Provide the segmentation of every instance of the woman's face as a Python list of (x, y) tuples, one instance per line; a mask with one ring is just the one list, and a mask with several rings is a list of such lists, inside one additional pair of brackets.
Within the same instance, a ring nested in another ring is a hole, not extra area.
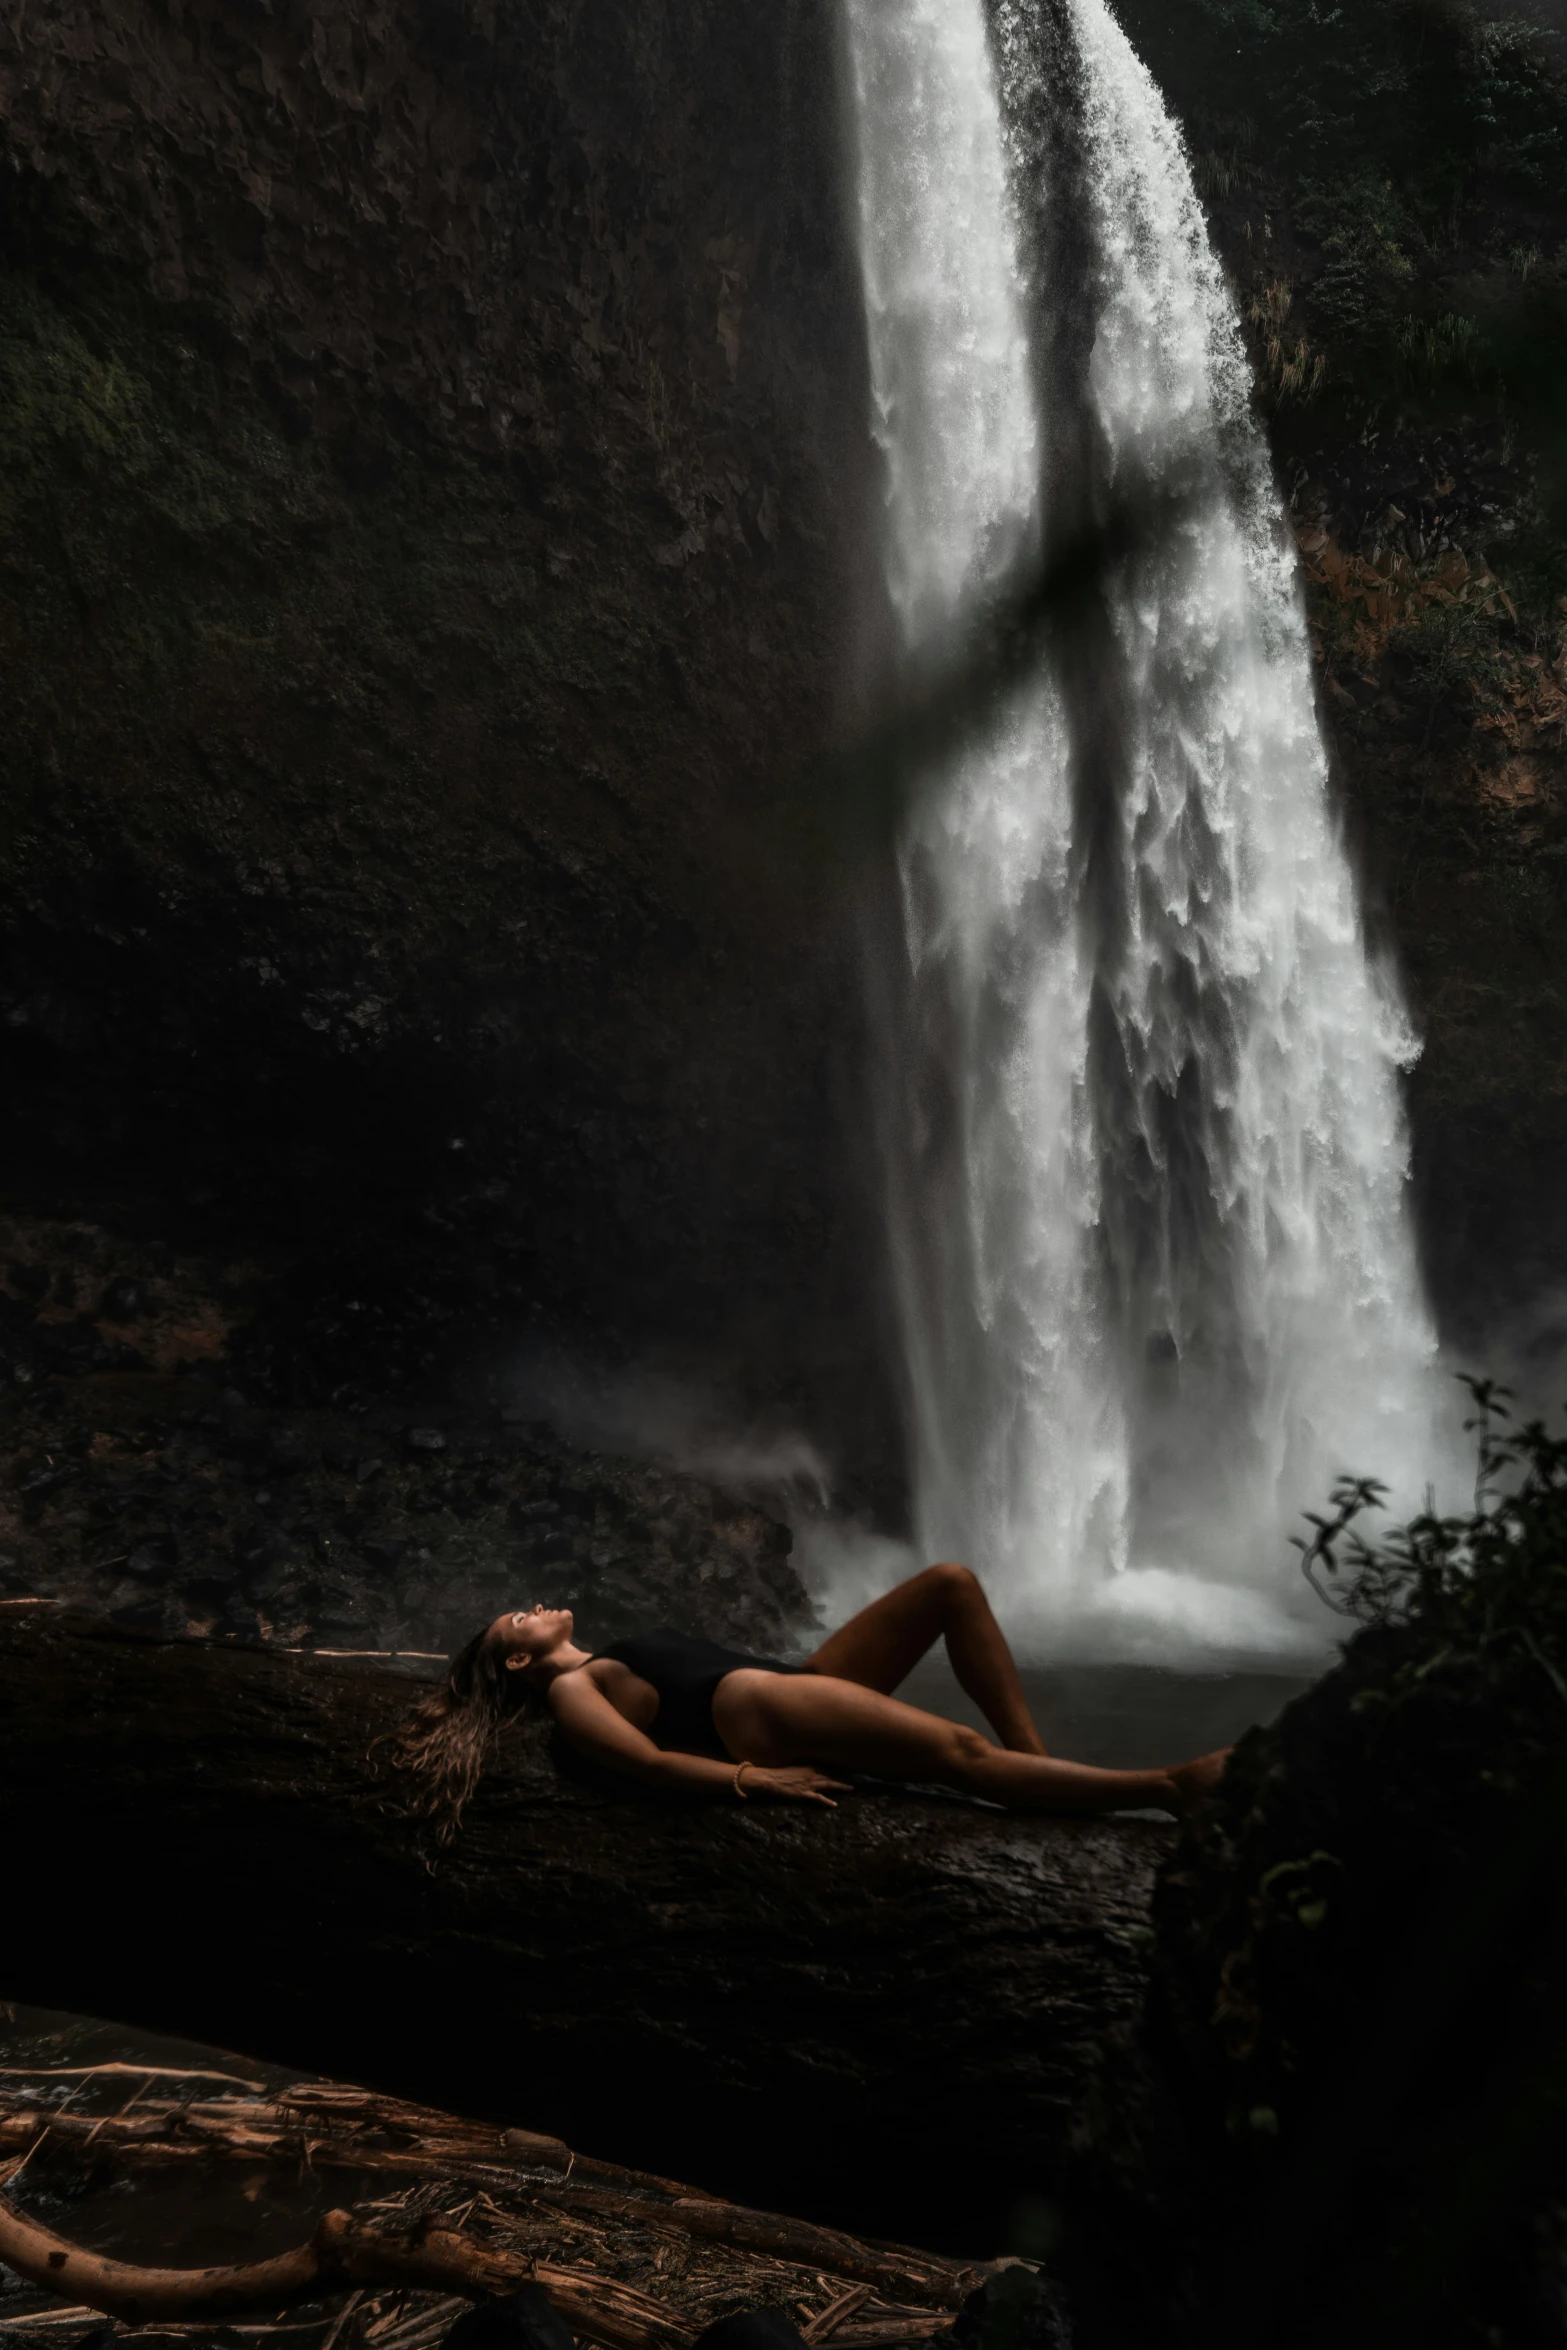
[(492, 1629), (500, 1638), (506, 1650), (507, 1670), (523, 1670), (570, 1640), (574, 1623), (572, 1612), (565, 1608), (551, 1609), (540, 1603), (531, 1608), (506, 1613), (496, 1619)]

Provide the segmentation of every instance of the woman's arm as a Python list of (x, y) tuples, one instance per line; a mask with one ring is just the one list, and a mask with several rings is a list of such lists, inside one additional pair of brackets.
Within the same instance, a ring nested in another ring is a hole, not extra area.
[[(737, 1765), (731, 1761), (663, 1750), (622, 1716), (593, 1681), (580, 1671), (561, 1676), (550, 1689), (550, 1705), (566, 1742), (580, 1755), (641, 1783), (670, 1790), (703, 1790), (716, 1795), (734, 1795)], [(793, 1766), (783, 1770), (744, 1765), (743, 1795), (831, 1803), (827, 1790), (842, 1787), (808, 1766)]]

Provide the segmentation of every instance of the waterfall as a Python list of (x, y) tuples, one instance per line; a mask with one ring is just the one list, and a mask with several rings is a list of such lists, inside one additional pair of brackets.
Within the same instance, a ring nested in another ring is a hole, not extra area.
[(889, 1228), (902, 1323), (919, 1549), (979, 1566), (1018, 1632), (1099, 1656), (1272, 1651), (1326, 1637), (1285, 1539), (1345, 1468), (1379, 1476), (1411, 1508), (1440, 1469), (1444, 1405), (1411, 1234), (1398, 1073), (1416, 1049), (1393, 982), (1370, 954), (1330, 797), (1294, 557), (1250, 407), (1245, 355), (1176, 128), (1103, 1), (936, 0), (844, 0), (874, 437), (883, 460), (885, 586), (910, 678), (947, 656), (985, 604), (1116, 505), (1155, 516), (915, 803), (898, 839), (901, 973), (887, 1027), (884, 1133)]

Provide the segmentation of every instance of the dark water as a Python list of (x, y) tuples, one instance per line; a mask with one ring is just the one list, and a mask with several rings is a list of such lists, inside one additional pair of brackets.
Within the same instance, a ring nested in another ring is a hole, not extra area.
[[(1182, 1760), (1233, 1742), (1250, 1726), (1272, 1721), (1291, 1699), (1310, 1686), (1314, 1675), (1268, 1670), (1193, 1672), (1138, 1666), (1061, 1665), (1023, 1668), (1023, 1679), (1035, 1719), (1050, 1750), (1065, 1758), (1108, 1767), (1140, 1768)], [(958, 1686), (944, 1655), (925, 1659), (897, 1693), (907, 1701), (981, 1728), (984, 1718)]]

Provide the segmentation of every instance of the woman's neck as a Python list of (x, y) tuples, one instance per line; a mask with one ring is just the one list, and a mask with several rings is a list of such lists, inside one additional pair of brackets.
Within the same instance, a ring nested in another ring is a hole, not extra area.
[(556, 1648), (536, 1660), (533, 1670), (541, 1679), (552, 1680), (562, 1674), (576, 1670), (591, 1660), (593, 1653), (580, 1648), (565, 1640)]

